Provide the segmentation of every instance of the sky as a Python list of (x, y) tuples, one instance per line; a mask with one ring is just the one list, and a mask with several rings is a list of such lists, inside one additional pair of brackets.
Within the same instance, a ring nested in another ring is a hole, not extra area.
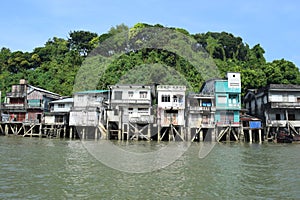
[(32, 52), (34, 48), (43, 46), (50, 39), (54, 37), (60, 37), (66, 39), (71, 31), (83, 30), (97, 33), (99, 35), (107, 32), (110, 28), (123, 23), (130, 27), (139, 22), (151, 24), (159, 24), (169, 27), (173, 27), (184, 28), (192, 34), (196, 33), (217, 32), (225, 31), (241, 37), (244, 43), (250, 44), (250, 48), (259, 43), (266, 51), (265, 56), (268, 62), (278, 59), (285, 59), (291, 61), (300, 67), (300, 1), (296, 0), (214, 0), (207, 1), (197, 0), (111, 0), (10, 0), (8, 1), (2, 1), (0, 5), (0, 48), (4, 47), (8, 48), (12, 51), (20, 50), (24, 52)]

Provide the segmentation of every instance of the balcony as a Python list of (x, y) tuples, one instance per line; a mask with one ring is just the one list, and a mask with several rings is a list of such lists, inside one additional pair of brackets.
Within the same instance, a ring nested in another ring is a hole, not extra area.
[(144, 104), (149, 105), (151, 104), (151, 100), (149, 99), (130, 99), (116, 100), (115, 99), (111, 100), (111, 103), (114, 104), (120, 104), (118, 105), (123, 104)]
[(241, 109), (241, 105), (238, 103), (233, 104), (235, 103), (229, 103), (227, 104), (217, 104), (216, 107), (217, 109), (224, 110), (239, 110)]
[(131, 123), (135, 123), (146, 124), (153, 123), (154, 121), (154, 116), (150, 115), (143, 115), (139, 117), (130, 117), (129, 115), (129, 122)]
[(26, 96), (26, 92), (8, 92), (10, 93), (6, 93), (6, 96), (9, 98), (22, 98)]
[(300, 109), (300, 102), (271, 102), (271, 108), (292, 108), (296, 109), (294, 108)]
[(3, 104), (1, 109), (4, 110), (8, 111), (9, 110), (18, 111), (16, 110), (21, 111), (25, 111), (25, 104)]

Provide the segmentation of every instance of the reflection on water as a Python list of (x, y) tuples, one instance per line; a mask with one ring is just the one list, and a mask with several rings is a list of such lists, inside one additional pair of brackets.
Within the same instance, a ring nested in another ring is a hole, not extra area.
[[(209, 155), (203, 159), (198, 158), (199, 150), (202, 144), (193, 143), (188, 150), (177, 160), (166, 168), (151, 172), (134, 174), (121, 172), (107, 167), (90, 155), (80, 141), (68, 140), (56, 140), (32, 138), (6, 137), (2, 136), (0, 140), (0, 150), (1, 154), (0, 165), (0, 199), (136, 199), (160, 199), (164, 198), (177, 199), (257, 199), (261, 198), (276, 199), (296, 199), (300, 197), (300, 175), (299, 170), (300, 144), (287, 144), (283, 145), (275, 144), (253, 144), (235, 143), (217, 144)], [(124, 143), (115, 142), (115, 145), (120, 145), (123, 149), (143, 152), (147, 151), (154, 151), (163, 144), (142, 142)]]

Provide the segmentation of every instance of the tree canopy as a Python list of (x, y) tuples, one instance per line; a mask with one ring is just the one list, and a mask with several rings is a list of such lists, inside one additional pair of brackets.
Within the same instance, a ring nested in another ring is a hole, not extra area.
[[(152, 41), (144, 34), (140, 30), (151, 27), (163, 30), (163, 26), (159, 24), (153, 25), (142, 23), (138, 23), (131, 28), (123, 24), (113, 27), (106, 33), (99, 34), (83, 30), (75, 31), (70, 31), (68, 38), (60, 38), (54, 37), (45, 42), (44, 46), (35, 48), (32, 52), (12, 51), (7, 47), (2, 47), (0, 51), (0, 90), (4, 93), (9, 91), (12, 84), (18, 83), (19, 79), (26, 78), (28, 83), (67, 96), (72, 95), (74, 82), (77, 74), (84, 61), (91, 66), (96, 66), (99, 61), (100, 57), (89, 57), (89, 53), (93, 52), (111, 38), (113, 38), (113, 43), (126, 52), (118, 57), (107, 66), (102, 73), (97, 84), (97, 89), (107, 89), (108, 85), (116, 83), (125, 79), (133, 82), (146, 81), (150, 84), (152, 82), (166, 81), (166, 83), (172, 83), (172, 75), (174, 71), (180, 73), (188, 83), (193, 91), (198, 91), (204, 80), (200, 73), (192, 66), (196, 65), (177, 53), (175, 48), (173, 51), (157, 48), (145, 48), (141, 45), (146, 39), (151, 43), (159, 44), (166, 42), (163, 37), (158, 36), (156, 41)], [(264, 56), (265, 51), (261, 45), (257, 44), (252, 47), (245, 43), (242, 38), (226, 32), (213, 32), (190, 34), (186, 29), (170, 27), (166, 29), (173, 30), (196, 41), (191, 50), (183, 53), (190, 55), (199, 48), (206, 49), (208, 58), (209, 56), (216, 66), (222, 78), (229, 71), (240, 72), (242, 79), (242, 91), (244, 92), (250, 88), (258, 88), (272, 83), (293, 84), (300, 84), (300, 75), (298, 67), (293, 63), (287, 60), (283, 59), (267, 62)], [(122, 37), (134, 38), (134, 43), (124, 43)], [(136, 74), (140, 74), (139, 78), (132, 77), (127, 72), (132, 69)], [(174, 45), (180, 47), (185, 39), (183, 36), (183, 40), (177, 40)], [(158, 71), (171, 74), (164, 76), (158, 75)], [(181, 79), (175, 79), (173, 83), (182, 83)], [(116, 52), (108, 51), (108, 55)], [(155, 69), (149, 64), (155, 64)], [(138, 66), (141, 71), (136, 72)], [(178, 37), (170, 34), (169, 37)], [(201, 63), (202, 66), (208, 63)], [(148, 77), (153, 77), (151, 81)], [(119, 34), (121, 34), (117, 37), (113, 37)], [(122, 35), (125, 31), (126, 35)], [(135, 44), (135, 48), (131, 47)], [(201, 56), (205, 57), (205, 53)], [(205, 71), (204, 67), (201, 71)]]

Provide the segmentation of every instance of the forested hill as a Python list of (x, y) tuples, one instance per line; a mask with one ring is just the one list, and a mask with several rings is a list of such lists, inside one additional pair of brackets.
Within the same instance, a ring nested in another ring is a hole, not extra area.
[[(33, 85), (67, 96), (72, 94), (74, 81), (76, 75), (83, 62), (91, 51), (105, 40), (121, 32), (131, 30), (137, 30), (149, 27), (163, 27), (160, 25), (151, 25), (140, 23), (129, 29), (126, 25), (122, 24), (112, 28), (107, 33), (99, 34), (81, 30), (70, 32), (68, 38), (60, 38), (54, 37), (48, 40), (43, 47), (36, 47), (32, 52), (12, 51), (7, 47), (2, 48), (0, 54), (0, 90), (4, 94), (10, 90), (12, 84), (17, 84), (21, 78), (27, 79), (29, 84)], [(271, 83), (300, 84), (300, 75), (298, 67), (291, 62), (283, 59), (270, 62), (266, 62), (264, 55), (265, 51), (259, 44), (251, 47), (239, 37), (229, 33), (223, 32), (212, 32), (192, 34), (185, 30), (180, 28), (168, 28), (180, 32), (195, 39), (209, 54), (213, 59), (223, 77), (227, 71), (241, 72), (243, 92), (250, 88), (258, 88)], [(107, 85), (117, 83), (119, 79), (130, 66), (135, 65), (150, 64), (157, 63), (161, 63), (177, 69), (180, 64), (180, 70), (191, 84), (194, 90), (197, 91), (202, 83), (201, 76), (192, 68), (188, 62), (172, 52), (155, 49), (142, 49), (140, 50), (127, 53), (121, 56), (115, 61), (110, 64), (111, 65), (98, 84), (98, 89), (107, 89)], [(158, 77), (161, 78), (169, 78), (167, 77)]]

